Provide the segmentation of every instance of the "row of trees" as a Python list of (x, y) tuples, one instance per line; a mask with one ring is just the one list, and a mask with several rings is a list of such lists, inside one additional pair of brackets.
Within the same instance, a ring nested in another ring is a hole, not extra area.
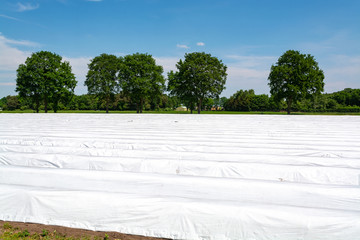
[[(151, 55), (138, 53), (122, 57), (106, 54), (102, 54), (91, 60), (85, 83), (92, 100), (88, 105), (104, 106), (107, 112), (114, 108), (135, 108), (139, 114), (146, 108), (155, 109), (170, 99), (175, 99), (188, 107), (192, 111), (197, 108), (198, 114), (204, 107), (219, 100), (219, 96), (225, 88), (227, 67), (217, 58), (205, 53), (194, 52), (186, 54), (184, 60), (180, 60), (176, 65), (177, 71), (170, 71), (167, 76), (168, 83), (166, 87), (162, 67), (156, 64), (155, 60)], [(324, 88), (324, 74), (312, 55), (302, 54), (298, 51), (290, 50), (283, 54), (272, 67), (268, 77), (271, 96), (263, 95), (255, 95), (253, 90), (240, 90), (227, 100), (222, 102), (227, 110), (242, 111), (257, 111), (285, 109), (289, 114), (292, 109), (298, 110), (303, 109), (329, 109), (334, 106), (345, 105), (356, 105), (357, 98), (352, 96), (351, 100), (343, 94), (338, 94), (335, 99), (321, 94)], [(17, 71), (17, 89), (21, 101), (32, 107), (38, 112), (42, 104), (46, 113), (50, 104), (55, 112), (62, 106), (68, 106), (74, 103), (74, 89), (77, 83), (68, 62), (63, 62), (60, 56), (49, 52), (41, 51), (28, 58), (25, 63), (20, 65)], [(165, 95), (165, 91), (169, 92), (169, 96)]]
[(157, 65), (151, 55), (138, 53), (118, 58), (113, 55), (103, 54), (91, 60), (91, 61), (85, 83), (88, 89), (89, 94), (92, 94), (99, 98), (104, 100), (107, 113), (109, 109), (110, 101), (116, 93), (122, 92), (122, 94), (130, 98), (136, 105), (137, 112), (142, 113), (144, 106), (146, 100), (152, 98), (159, 98), (164, 90), (165, 86), (165, 80), (162, 74), (163, 72), (163, 68)]
[[(273, 97), (265, 94), (256, 95), (253, 89), (248, 90), (240, 90), (234, 94), (229, 98), (224, 97), (218, 98), (209, 98), (202, 104), (202, 110), (220, 109), (228, 111), (287, 111), (287, 105), (285, 101), (276, 102)], [(293, 104), (292, 111), (309, 112), (360, 112), (360, 89), (352, 89), (348, 88), (338, 92), (321, 94), (310, 99), (304, 99)], [(106, 103), (101, 99), (93, 95), (87, 94), (82, 95), (74, 95), (71, 100), (65, 106), (62, 102), (58, 106), (58, 110), (106, 110)], [(159, 98), (155, 99), (151, 98), (145, 101), (144, 109), (155, 111), (159, 110), (166, 111), (172, 111), (183, 104), (178, 97), (162, 94)], [(111, 98), (108, 108), (115, 111), (132, 110), (136, 110), (136, 103), (132, 102), (130, 98), (121, 93), (117, 93)], [(20, 101), (18, 96), (8, 96), (0, 99), (0, 108), (5, 110), (26, 109), (30, 108), (27, 101)], [(44, 111), (44, 106), (42, 103), (39, 108)], [(48, 107), (52, 111), (52, 103)]]
[[(169, 90), (171, 97), (177, 98), (192, 110), (197, 106), (199, 114), (203, 104), (208, 98), (218, 97), (225, 87), (226, 79), (226, 67), (221, 61), (209, 54), (199, 52), (186, 54), (184, 61), (180, 60), (176, 66), (178, 70), (175, 72), (171, 71), (168, 75), (168, 84), (166, 88), (162, 66), (156, 65), (155, 59), (151, 55), (138, 53), (122, 57), (106, 54), (102, 54), (91, 60), (85, 83), (88, 90), (88, 94), (99, 100), (104, 102), (107, 113), (115, 96), (128, 99), (131, 104), (135, 104), (138, 113), (142, 113), (146, 103), (155, 104), (160, 102), (164, 96), (164, 91)], [(62, 60), (60, 55), (44, 51), (33, 54), (26, 60), (25, 64), (21, 64), (17, 71), (17, 85), (16, 90), (19, 94), (20, 100), (33, 108), (38, 112), (42, 103), (47, 113), (50, 102), (55, 112), (59, 109), (59, 104), (68, 105), (74, 96), (74, 89), (77, 83), (69, 63)]]
[[(352, 89), (348, 88), (341, 91), (331, 93), (327, 93), (318, 95), (314, 95), (310, 98), (304, 98), (292, 104), (291, 111), (310, 112), (360, 112), (360, 89)], [(288, 106), (287, 102), (283, 100), (279, 101), (276, 101), (273, 96), (269, 96), (265, 94), (256, 95), (254, 90), (240, 90), (230, 97), (224, 104), (224, 108), (228, 111), (288, 111)]]

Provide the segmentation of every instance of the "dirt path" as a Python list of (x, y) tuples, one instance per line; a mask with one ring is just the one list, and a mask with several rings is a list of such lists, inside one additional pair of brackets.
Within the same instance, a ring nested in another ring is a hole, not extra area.
[(45, 230), (52, 232), (56, 231), (60, 235), (68, 237), (73, 237), (77, 238), (84, 237), (91, 237), (89, 238), (99, 237), (104, 238), (106, 233), (109, 237), (109, 239), (133, 240), (166, 240), (161, 238), (155, 238), (133, 235), (122, 234), (115, 232), (105, 232), (85, 230), (84, 229), (70, 228), (58, 226), (31, 223), (13, 222), (1, 221), (0, 219), (0, 232), (3, 231), (3, 227), (5, 223), (10, 224), (13, 228), (17, 228), (22, 231), (26, 229), (31, 234), (37, 233), (41, 233)]

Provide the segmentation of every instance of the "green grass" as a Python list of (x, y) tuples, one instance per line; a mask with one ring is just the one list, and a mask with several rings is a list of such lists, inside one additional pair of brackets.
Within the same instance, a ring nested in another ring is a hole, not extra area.
[(0, 239), (3, 240), (36, 240), (108, 240), (109, 236), (106, 234), (102, 237), (96, 237), (98, 236), (92, 237), (86, 236), (78, 238), (72, 237), (68, 237), (60, 234), (55, 231), (54, 232), (50, 232), (46, 230), (43, 229), (41, 233), (30, 233), (27, 229), (21, 230), (22, 229), (12, 227), (9, 223), (4, 223), (2, 227), (0, 225)]
[[(287, 115), (287, 112), (272, 112), (268, 111), (260, 112), (261, 111), (253, 112), (246, 112), (226, 111), (202, 111), (201, 114), (240, 114), (245, 115), (251, 114), (282, 115)], [(292, 112), (291, 115), (353, 115), (360, 116), (360, 112)], [(80, 113), (87, 114), (85, 113), (98, 114), (104, 114), (107, 112), (104, 110), (96, 110), (98, 111), (92, 110), (61, 110), (57, 113)], [(143, 114), (190, 114), (190, 111), (144, 111)], [(0, 113), (34, 113), (34, 110), (15, 110), (13, 111), (0, 111)], [(109, 111), (109, 114), (136, 114), (136, 111)], [(197, 114), (197, 112), (193, 110), (193, 114)], [(48, 111), (48, 113), (55, 113), (52, 111)], [(40, 111), (40, 113), (44, 113), (44, 111)]]

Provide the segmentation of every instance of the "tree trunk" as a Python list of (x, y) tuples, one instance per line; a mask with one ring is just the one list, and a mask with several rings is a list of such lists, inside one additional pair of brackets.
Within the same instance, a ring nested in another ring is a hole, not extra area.
[(202, 100), (203, 99), (199, 99), (198, 106), (198, 114), (202, 113), (201, 112)]
[(36, 104), (35, 109), (36, 107), (36, 112), (39, 113), (39, 108), (40, 102), (39, 104), (39, 100), (38, 97), (36, 100)]
[(136, 110), (138, 114), (139, 112), (139, 103), (136, 103)]
[(194, 105), (191, 101), (190, 104), (190, 108), (191, 114), (193, 114), (194, 106)]
[(54, 102), (54, 108), (53, 106), (54, 110), (54, 113), (57, 113), (58, 107), (58, 102), (56, 102), (58, 101)]
[(140, 98), (140, 113), (144, 112), (143, 111), (143, 100), (144, 99)]
[(45, 96), (44, 103), (44, 108), (46, 114), (48, 111), (48, 100), (47, 96)]
[(290, 111), (292, 102), (292, 98), (288, 98), (290, 99), (287, 99), (287, 114), (290, 114)]
[(110, 99), (108, 95), (106, 98), (106, 113), (110, 112), (109, 111), (109, 105)]

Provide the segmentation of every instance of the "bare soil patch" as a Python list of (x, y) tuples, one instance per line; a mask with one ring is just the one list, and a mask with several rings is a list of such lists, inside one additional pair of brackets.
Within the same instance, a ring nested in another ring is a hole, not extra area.
[(0, 232), (4, 231), (3, 227), (5, 223), (10, 224), (13, 228), (17, 228), (21, 231), (26, 230), (31, 234), (37, 233), (41, 234), (45, 230), (49, 232), (53, 232), (56, 231), (56, 233), (62, 236), (71, 237), (77, 238), (88, 237), (92, 239), (97, 237), (102, 239), (107, 235), (109, 240), (110, 239), (133, 240), (166, 240), (163, 238), (156, 238), (134, 235), (123, 234), (116, 232), (108, 232), (94, 231), (81, 229), (50, 225), (47, 225), (32, 223), (14, 222), (2, 221), (0, 219)]

